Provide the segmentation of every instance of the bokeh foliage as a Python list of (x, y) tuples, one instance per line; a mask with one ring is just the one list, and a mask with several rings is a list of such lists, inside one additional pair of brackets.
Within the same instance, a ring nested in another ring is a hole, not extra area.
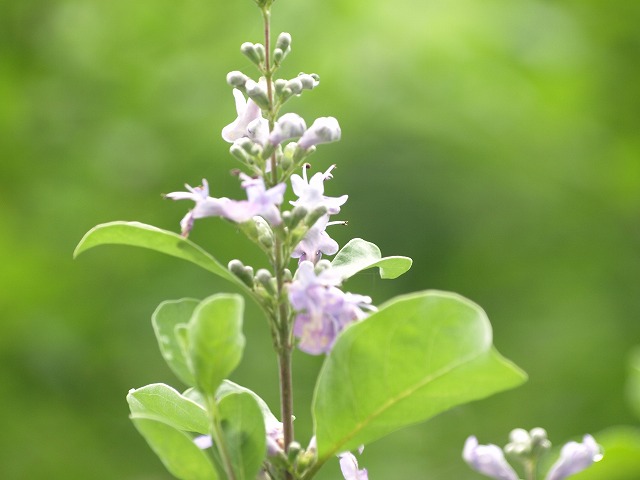
[[(349, 281), (348, 290), (372, 295), (378, 304), (396, 294), (428, 288), (458, 291), (483, 306), (492, 320), (496, 347), (528, 372), (530, 381), (521, 388), (452, 411), (367, 447), (361, 461), (374, 478), (477, 479), (459, 459), (464, 438), (474, 432), (482, 442), (504, 443), (511, 427), (544, 426), (555, 441), (620, 424), (638, 425), (624, 397), (627, 352), (640, 341), (640, 118), (640, 3), (631, 1), (437, 0), (279, 0), (274, 4), (273, 27), (293, 34), (293, 51), (282, 73), (315, 72), (321, 75), (321, 87), (289, 105), (308, 120), (332, 114), (341, 121), (344, 141), (324, 148), (312, 159), (317, 170), (339, 164), (328, 192), (351, 195), (341, 214), (351, 225), (332, 232), (341, 244), (356, 236), (376, 242), (384, 255), (406, 255), (415, 259), (411, 273), (391, 282), (366, 272)], [(227, 174), (235, 166), (218, 131), (234, 118), (232, 95), (223, 78), (229, 70), (252, 71), (237, 49), (243, 41), (260, 41), (260, 18), (251, 0), (31, 0), (0, 3), (0, 244), (0, 409), (4, 412), (0, 440), (0, 477), (15, 479), (165, 479), (170, 478), (127, 419), (126, 391), (159, 380), (181, 387), (161, 359), (149, 320), (156, 306), (167, 298), (204, 297), (229, 287), (179, 260), (123, 247), (104, 248), (72, 262), (71, 253), (84, 232), (99, 222), (135, 219), (175, 231), (187, 205), (161, 200), (160, 195), (207, 176), (215, 196), (240, 196), (237, 181)], [(257, 391), (275, 410), (277, 377), (265, 322), (250, 305), (244, 318), (248, 354), (232, 379)], [(257, 267), (265, 263), (231, 227), (214, 219), (198, 223), (192, 237), (226, 261), (237, 255)], [(297, 429), (303, 442), (310, 434), (308, 410), (319, 359), (296, 355)], [(334, 465), (321, 478), (340, 475)]]

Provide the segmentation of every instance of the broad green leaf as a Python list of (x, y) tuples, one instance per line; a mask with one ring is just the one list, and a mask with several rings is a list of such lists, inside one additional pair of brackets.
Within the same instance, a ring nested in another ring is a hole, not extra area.
[(493, 350), (491, 326), (483, 310), (472, 302), (452, 293), (428, 291), (393, 299), (368, 318), (346, 329), (338, 339), (323, 365), (316, 386), (313, 404), (313, 410), (320, 462), (342, 451), (355, 449), (402, 427), (426, 420), (447, 409), (521, 384), (526, 378), (525, 374)]
[(199, 300), (185, 298), (185, 299), (166, 301), (161, 303), (152, 315), (152, 323), (162, 356), (179, 379), (187, 385), (195, 385), (195, 380), (188, 366), (185, 350), (181, 345), (181, 341), (177, 337), (179, 334), (176, 329), (180, 326), (186, 326), (199, 302)]
[(117, 244), (141, 247), (156, 251), (189, 261), (245, 289), (248, 288), (213, 257), (199, 246), (176, 233), (160, 229), (156, 227), (137, 222), (129, 222), (117, 221), (99, 225), (87, 232), (74, 251), (74, 258), (85, 251), (99, 245), (112, 244)]
[(246, 393), (229, 393), (222, 398), (218, 405), (218, 412), (226, 447), (230, 457), (237, 480), (255, 480), (266, 454), (266, 431), (262, 412), (253, 395)]
[(141, 417), (155, 419), (180, 430), (205, 434), (209, 433), (209, 422), (206, 410), (201, 406), (172, 388), (164, 384), (152, 384), (138, 389), (132, 389), (127, 396), (127, 400), (133, 418)]
[(229, 294), (218, 294), (205, 299), (196, 307), (188, 327), (188, 347), (191, 370), (195, 377), (197, 387), (208, 396), (213, 396), (221, 383), (239, 364), (244, 350), (245, 340), (242, 329), (244, 303), (241, 296)]
[(219, 478), (214, 466), (208, 455), (194, 444), (192, 436), (178, 430), (164, 423), (150, 418), (135, 417), (131, 419), (135, 426), (171, 474), (181, 480), (215, 480)]
[(381, 278), (386, 279), (393, 279), (398, 277), (410, 269), (412, 262), (411, 258), (400, 256), (382, 257), (380, 250), (376, 245), (372, 243), (359, 238), (355, 238), (348, 242), (338, 253), (332, 261), (332, 266), (344, 279), (348, 278), (365, 269), (378, 266)]

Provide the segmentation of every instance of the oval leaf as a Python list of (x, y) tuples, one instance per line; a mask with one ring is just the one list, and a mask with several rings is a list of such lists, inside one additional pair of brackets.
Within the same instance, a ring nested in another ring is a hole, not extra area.
[(88, 231), (74, 250), (74, 258), (85, 251), (99, 245), (112, 244), (119, 244), (146, 248), (189, 261), (245, 289), (248, 288), (213, 257), (198, 245), (173, 232), (160, 229), (156, 227), (138, 222), (129, 222), (117, 221), (99, 225)]
[(218, 405), (219, 418), (222, 427), (225, 444), (229, 454), (237, 480), (255, 480), (266, 454), (266, 431), (262, 412), (254, 397), (248, 393), (229, 393), (222, 398)]
[(376, 245), (372, 243), (359, 238), (355, 238), (350, 241), (340, 250), (331, 263), (333, 268), (338, 271), (339, 274), (344, 280), (365, 269), (378, 266), (381, 278), (386, 279), (393, 279), (398, 277), (410, 269), (412, 261), (409, 257), (396, 256), (386, 257), (382, 258), (380, 250)]
[(244, 350), (245, 338), (242, 332), (242, 327), (244, 303), (241, 296), (229, 294), (219, 294), (210, 297), (201, 302), (196, 308), (188, 326), (188, 346), (190, 367), (195, 377), (196, 384), (200, 390), (208, 396), (213, 397), (218, 387), (227, 376), (236, 368), (240, 361)]
[(127, 400), (133, 418), (140, 417), (159, 420), (179, 430), (204, 434), (209, 434), (209, 423), (206, 410), (194, 401), (182, 395), (174, 389), (164, 384), (152, 384), (138, 389), (132, 389), (127, 396)]
[(174, 300), (162, 302), (157, 308), (152, 316), (152, 324), (159, 346), (162, 355), (169, 366), (179, 379), (187, 385), (191, 386), (195, 385), (195, 380), (188, 366), (185, 350), (181, 345), (181, 340), (178, 339), (178, 334), (177, 327), (188, 323), (195, 309), (199, 303), (199, 300), (191, 299), (187, 299)]
[(451, 293), (429, 291), (394, 299), (364, 321), (347, 328), (339, 338), (323, 364), (314, 393), (313, 410), (320, 465), (330, 457), (340, 452), (357, 448), (402, 427), (426, 420), (447, 409), (521, 384), (526, 378), (525, 374), (498, 354), (492, 347), (492, 335), (490, 323), (482, 309), (470, 301)]
[(146, 418), (132, 418), (134, 425), (171, 474), (181, 480), (215, 480), (219, 478), (214, 466), (206, 453), (201, 450), (195, 445), (191, 436), (159, 421)]

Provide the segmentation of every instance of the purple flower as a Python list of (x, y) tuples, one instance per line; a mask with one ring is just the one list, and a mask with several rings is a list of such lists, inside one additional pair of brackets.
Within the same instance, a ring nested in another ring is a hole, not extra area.
[(274, 419), (265, 418), (265, 424), (267, 437), (266, 439), (268, 456), (275, 456), (284, 453), (284, 437), (283, 424)]
[(354, 322), (362, 319), (367, 316), (363, 309), (373, 309), (370, 297), (342, 292), (337, 286), (340, 282), (340, 277), (334, 274), (329, 268), (316, 275), (313, 262), (307, 261), (302, 261), (299, 266), (296, 276), (289, 287), (289, 298), (292, 306), (297, 312), (293, 329), (293, 333), (299, 340), (298, 346), (302, 351), (314, 355), (325, 353), (330, 351), (338, 335), (345, 327)]
[(299, 147), (306, 150), (315, 145), (323, 143), (328, 143), (338, 141), (341, 136), (341, 130), (337, 120), (333, 117), (322, 117), (315, 120), (311, 127), (303, 135), (298, 142)]
[(187, 213), (180, 223), (182, 231), (182, 236), (187, 237), (192, 228), (195, 219), (213, 216), (223, 216), (224, 208), (230, 201), (228, 198), (213, 198), (209, 196), (209, 187), (206, 179), (202, 179), (202, 186), (193, 188), (185, 183), (188, 192), (172, 192), (164, 196), (174, 200), (191, 200), (196, 203), (195, 207)]
[(290, 203), (295, 206), (303, 206), (310, 212), (321, 206), (326, 207), (327, 213), (331, 215), (339, 212), (341, 206), (348, 200), (348, 195), (344, 195), (340, 197), (328, 197), (324, 196), (324, 181), (332, 178), (331, 171), (336, 167), (333, 165), (324, 173), (318, 172), (308, 181), (305, 168), (303, 168), (303, 177), (296, 174), (291, 175), (291, 182), (294, 193), (300, 198)]
[(193, 227), (194, 221), (199, 218), (218, 216), (231, 220), (237, 223), (243, 223), (250, 220), (255, 216), (259, 215), (273, 225), (278, 225), (281, 221), (278, 205), (282, 203), (286, 184), (279, 184), (267, 190), (261, 177), (254, 179), (245, 174), (240, 174), (241, 184), (247, 193), (248, 200), (236, 201), (225, 198), (214, 198), (209, 196), (209, 189), (207, 181), (203, 178), (203, 186), (194, 188), (186, 185), (188, 192), (172, 192), (164, 196), (175, 200), (192, 200), (197, 204), (181, 221), (182, 235), (186, 237)]
[[(308, 260), (315, 264), (321, 259), (322, 254), (331, 255), (335, 254), (339, 249), (337, 242), (328, 236), (325, 230), (329, 222), (329, 215), (328, 214), (321, 217), (307, 232), (303, 239), (295, 248), (291, 256), (293, 258), (299, 258), (299, 263)], [(337, 223), (344, 223), (342, 222), (334, 222)]]
[(507, 463), (502, 450), (497, 445), (479, 445), (475, 436), (471, 436), (466, 440), (463, 452), (463, 459), (468, 463), (470, 467), (482, 474), (498, 480), (518, 480), (518, 476), (511, 466)]
[(280, 213), (277, 205), (282, 203), (286, 186), (285, 184), (279, 184), (267, 190), (264, 184), (264, 180), (260, 177), (254, 179), (245, 174), (241, 173), (240, 177), (242, 181), (241, 186), (246, 189), (248, 200), (244, 201), (230, 201), (225, 203), (223, 210), (222, 216), (238, 223), (246, 222), (256, 215), (260, 215), (273, 225), (277, 225), (281, 223)]
[(222, 132), (222, 136), (225, 141), (232, 143), (243, 137), (248, 137), (262, 144), (268, 133), (268, 126), (265, 119), (262, 118), (261, 111), (258, 105), (251, 99), (246, 100), (244, 96), (240, 90), (234, 88), (233, 93), (235, 99), (236, 109), (238, 117), (230, 124), (223, 128)]
[[(366, 469), (359, 469), (358, 463), (356, 458), (351, 452), (346, 452), (338, 455), (340, 464), (340, 467), (345, 480), (368, 480), (368, 473)], [(360, 452), (361, 454), (362, 449), (361, 447)]]
[(600, 447), (591, 435), (584, 435), (582, 443), (572, 442), (567, 443), (562, 447), (560, 457), (551, 468), (545, 480), (562, 480), (589, 467), (593, 463), (599, 461), (603, 456)]

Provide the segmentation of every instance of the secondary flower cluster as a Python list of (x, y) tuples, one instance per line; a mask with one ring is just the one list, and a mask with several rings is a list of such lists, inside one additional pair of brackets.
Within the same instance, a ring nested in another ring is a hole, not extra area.
[[(466, 441), (463, 452), (463, 458), (472, 468), (482, 474), (497, 480), (519, 480), (517, 473), (506, 460), (504, 453), (525, 465), (537, 464), (540, 456), (550, 449), (551, 444), (547, 439), (545, 429), (535, 428), (530, 432), (520, 429), (513, 430), (510, 434), (510, 443), (505, 446), (504, 450), (494, 444), (480, 445), (475, 436), (470, 436)], [(584, 435), (582, 443), (570, 441), (562, 447), (559, 459), (552, 465), (544, 480), (562, 480), (585, 469), (603, 458), (602, 450), (591, 435)]]
[(289, 288), (289, 299), (291, 304), (297, 312), (293, 331), (294, 335), (300, 339), (299, 348), (309, 354), (322, 354), (330, 351), (339, 333), (351, 323), (364, 318), (366, 314), (362, 309), (373, 309), (370, 297), (343, 292), (338, 287), (342, 279), (328, 268), (316, 274), (313, 262), (304, 260), (300, 264), (295, 277)]

